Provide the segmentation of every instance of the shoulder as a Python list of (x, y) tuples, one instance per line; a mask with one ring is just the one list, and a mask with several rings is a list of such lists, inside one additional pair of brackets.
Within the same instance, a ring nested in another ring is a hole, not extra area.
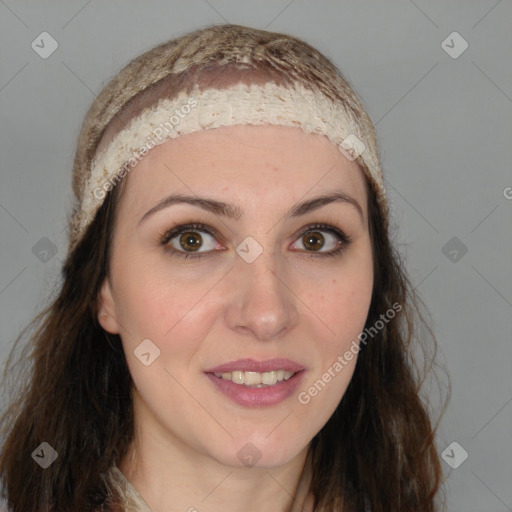
[(115, 465), (113, 465), (106, 474), (106, 481), (111, 493), (113, 491), (121, 496), (123, 500), (123, 504), (125, 512), (151, 512), (149, 507), (136, 489), (127, 479), (120, 469)]

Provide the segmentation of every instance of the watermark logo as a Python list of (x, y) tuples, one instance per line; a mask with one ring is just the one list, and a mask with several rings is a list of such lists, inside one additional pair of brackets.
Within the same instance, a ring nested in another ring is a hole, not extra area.
[(236, 251), (238, 255), (248, 263), (254, 262), (262, 253), (263, 249), (259, 243), (252, 237), (248, 236), (237, 246)]
[(464, 256), (468, 251), (468, 247), (458, 238), (454, 236), (443, 246), (441, 250), (444, 255), (453, 263), (458, 263)]
[(149, 339), (144, 339), (136, 348), (134, 351), (134, 355), (146, 366), (150, 366), (161, 354), (160, 349)]
[(452, 59), (456, 59), (462, 55), (466, 51), (468, 47), (468, 43), (458, 32), (454, 31), (447, 36), (446, 39), (441, 42), (441, 47)]
[(153, 148), (168, 139), (179, 124), (191, 111), (198, 103), (196, 98), (191, 97), (173, 113), (169, 115), (168, 121), (162, 123), (152, 130), (151, 134), (147, 136), (144, 144), (138, 149), (131, 153), (133, 154), (116, 173), (102, 184), (102, 186), (94, 189), (93, 194), (97, 200), (101, 200), (105, 198), (107, 193), (113, 189), (149, 152)]
[(57, 246), (47, 237), (42, 237), (32, 248), (32, 253), (43, 263), (47, 263), (50, 259), (54, 257), (58, 250)]
[(261, 451), (252, 443), (248, 442), (237, 452), (237, 456), (240, 461), (247, 467), (252, 467), (261, 459), (262, 455)]
[(59, 45), (57, 41), (47, 32), (42, 32), (31, 42), (31, 47), (42, 59), (46, 59), (50, 57), (57, 49)]
[(455, 441), (453, 441), (441, 454), (442, 459), (451, 467), (454, 469), (456, 469), (462, 465), (468, 457), (468, 453), (460, 444)]
[(44, 469), (48, 468), (58, 457), (58, 453), (54, 450), (52, 446), (46, 442), (43, 442), (33, 451), (31, 455), (33, 459), (38, 465)]
[(355, 160), (365, 151), (366, 147), (363, 141), (353, 134), (349, 134), (343, 141), (339, 146), (340, 150), (348, 160), (353, 161)]

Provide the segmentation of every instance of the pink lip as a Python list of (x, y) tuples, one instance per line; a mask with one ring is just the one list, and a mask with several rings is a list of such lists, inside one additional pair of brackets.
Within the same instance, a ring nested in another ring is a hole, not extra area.
[(253, 371), (262, 373), (272, 371), (283, 370), (293, 372), (298, 372), (305, 369), (302, 365), (288, 359), (278, 358), (264, 361), (257, 361), (253, 359), (242, 359), (226, 363), (207, 370), (206, 373), (218, 373), (238, 371)]
[(305, 371), (299, 371), (289, 379), (278, 383), (272, 386), (257, 388), (248, 387), (231, 382), (215, 376), (214, 373), (206, 373), (207, 378), (213, 383), (217, 390), (239, 405), (250, 407), (258, 407), (276, 405), (292, 395), (296, 392), (303, 378)]

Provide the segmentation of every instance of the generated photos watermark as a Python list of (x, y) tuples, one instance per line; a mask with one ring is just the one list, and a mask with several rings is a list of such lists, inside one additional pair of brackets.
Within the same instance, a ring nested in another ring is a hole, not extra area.
[(132, 157), (126, 161), (119, 171), (103, 183), (103, 185), (94, 189), (93, 194), (96, 199), (101, 200), (105, 198), (107, 193), (113, 189), (148, 153), (151, 149), (160, 144), (166, 139), (170, 137), (170, 135), (180, 123), (181, 119), (185, 118), (198, 104), (197, 98), (192, 97), (187, 100), (187, 103), (183, 105), (172, 114), (170, 115), (168, 121), (160, 123), (148, 136), (144, 145), (132, 153)]
[(359, 343), (355, 340), (353, 340), (349, 350), (345, 351), (344, 355), (339, 355), (327, 370), (307, 390), (299, 393), (297, 399), (302, 405), (306, 405), (325, 388), (327, 384), (333, 380), (349, 363), (361, 350), (361, 345), (367, 345), (369, 335), (372, 338), (378, 334), (385, 326), (388, 322), (396, 316), (396, 313), (402, 311), (402, 305), (396, 301), (386, 312), (380, 315), (379, 320), (376, 321), (373, 326), (364, 329), (358, 336)]

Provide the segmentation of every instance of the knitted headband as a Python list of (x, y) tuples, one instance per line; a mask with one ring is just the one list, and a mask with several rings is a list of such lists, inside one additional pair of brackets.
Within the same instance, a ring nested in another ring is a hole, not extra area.
[(327, 136), (350, 161), (358, 159), (364, 163), (363, 170), (377, 194), (378, 202), (387, 217), (386, 193), (378, 157), (375, 151), (369, 150), (359, 127), (349, 116), (341, 104), (334, 102), (322, 94), (307, 88), (297, 82), (293, 88), (278, 85), (272, 82), (263, 85), (239, 83), (226, 89), (211, 89), (201, 90), (197, 84), (188, 95), (183, 91), (173, 99), (162, 99), (154, 106), (144, 110), (129, 122), (128, 126), (117, 134), (106, 148), (94, 158), (81, 204), (80, 235), (86, 229), (106, 196), (137, 164), (152, 148), (181, 135), (192, 133), (199, 130), (246, 124), (253, 125), (267, 124), (300, 127), (304, 132)]

